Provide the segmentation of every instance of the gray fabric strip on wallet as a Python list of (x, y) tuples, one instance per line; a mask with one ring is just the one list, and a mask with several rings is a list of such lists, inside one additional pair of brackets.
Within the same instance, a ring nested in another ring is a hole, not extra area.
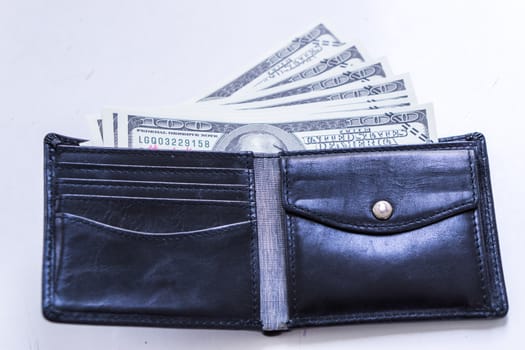
[(287, 293), (285, 263), (285, 216), (283, 208), (279, 203), (281, 203), (281, 186), (279, 166), (279, 158), (261, 158), (255, 157), (254, 162), (257, 213), (259, 258), (260, 272), (260, 302), (261, 318), (263, 325), (263, 330), (270, 331), (287, 330), (288, 317)]

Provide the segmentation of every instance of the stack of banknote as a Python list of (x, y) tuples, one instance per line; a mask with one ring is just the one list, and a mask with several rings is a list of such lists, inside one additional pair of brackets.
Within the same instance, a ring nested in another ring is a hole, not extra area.
[(297, 150), (321, 150), (425, 143), (436, 142), (432, 106), (417, 104), (408, 75), (392, 75), (384, 59), (370, 59), (360, 44), (342, 41), (324, 25), (320, 24), (273, 53), (234, 79), (196, 101), (174, 107), (133, 109), (119, 108), (105, 108), (101, 115), (90, 119), (92, 130), (92, 144), (114, 147), (200, 151), (224, 151), (228, 152), (249, 151), (264, 153)]

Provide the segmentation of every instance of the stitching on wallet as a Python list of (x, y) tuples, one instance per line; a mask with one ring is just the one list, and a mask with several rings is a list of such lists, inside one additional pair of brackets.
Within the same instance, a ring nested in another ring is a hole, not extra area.
[(370, 321), (382, 319), (392, 319), (417, 316), (424, 317), (434, 317), (476, 315), (485, 316), (491, 316), (493, 313), (484, 309), (446, 309), (448, 310), (430, 311), (414, 311), (406, 312), (400, 311), (384, 312), (359, 313), (356, 315), (348, 314), (304, 317), (297, 317), (292, 321), (301, 321), (305, 322), (312, 321), (330, 321), (334, 322), (343, 321), (350, 321), (354, 320), (359, 321), (368, 320)]
[(45, 297), (47, 305), (51, 305), (54, 298), (54, 286), (52, 282), (55, 278), (54, 274), (56, 273), (53, 267), (54, 252), (53, 247), (53, 240), (55, 233), (55, 227), (56, 223), (54, 222), (55, 214), (54, 202), (56, 197), (56, 188), (55, 184), (56, 178), (54, 175), (54, 161), (55, 157), (54, 152), (54, 148), (47, 146), (48, 152), (48, 163), (46, 167), (47, 182), (50, 187), (50, 191), (48, 192), (47, 209), (47, 221), (46, 254), (45, 282), (46, 295)]
[[(485, 291), (489, 292), (494, 291), (501, 300), (503, 299), (503, 288), (500, 280), (499, 269), (499, 265), (496, 260), (497, 259), (495, 249), (494, 230), (492, 218), (489, 211), (485, 206), (486, 204), (490, 209), (492, 201), (487, 183), (487, 175), (484, 162), (486, 161), (483, 145), (483, 139), (476, 140), (477, 146), (481, 156), (480, 173), (480, 186), (482, 186), (483, 193), (486, 197), (481, 207), (481, 216), (482, 224), (486, 224), (487, 235), (482, 237), (480, 233), (480, 239), (484, 238), (488, 255), (490, 260), (484, 261), (488, 264), (491, 264), (494, 277), (495, 288), (491, 290), (491, 286), (485, 280), (484, 285)], [(497, 312), (501, 310), (500, 306), (498, 305), (494, 306), (494, 308)], [(493, 305), (491, 301), (489, 305)], [(486, 277), (491, 278), (488, 275)]]
[(290, 232), (289, 237), (289, 247), (291, 259), (290, 260), (291, 267), (292, 283), (292, 299), (293, 313), (295, 317), (298, 314), (297, 307), (297, 291), (296, 272), (295, 241), (296, 240), (295, 227), (293, 220), (293, 218), (288, 216), (287, 220)]
[(85, 321), (119, 321), (123, 322), (127, 321), (134, 322), (142, 322), (152, 324), (179, 325), (244, 325), (260, 326), (260, 322), (256, 320), (246, 320), (242, 319), (234, 320), (198, 320), (187, 318), (181, 318), (169, 316), (157, 315), (120, 314), (105, 313), (101, 314), (84, 312), (80, 312), (64, 311), (49, 307), (46, 311), (60, 318), (64, 318), (72, 320)]
[[(475, 232), (474, 233), (474, 238), (476, 250), (478, 261), (479, 274), (480, 280), (480, 287), (482, 292), (483, 300), (484, 305), (487, 305), (487, 295), (485, 277), (484, 266), (482, 256), (482, 249), (480, 241), (481, 237), (481, 234), (476, 216), (476, 212), (473, 210), (472, 217), (472, 221)], [(470, 164), (471, 181), (472, 191), (474, 198), (476, 198), (475, 183), (475, 167), (472, 158), (470, 149), (468, 152), (469, 166)]]
[(257, 252), (258, 248), (257, 246), (258, 232), (255, 207), (254, 190), (254, 184), (253, 179), (254, 173), (250, 170), (249, 183), (250, 221), (251, 230), (250, 249), (251, 284), (252, 284), (251, 292), (252, 298), (252, 311), (254, 320), (257, 320), (261, 317), (258, 313), (259, 308), (257, 275), (258, 269), (258, 256)]
[(246, 169), (251, 170), (249, 169), (253, 167), (253, 164), (252, 167), (250, 163), (251, 157), (249, 156), (245, 155), (243, 156), (239, 156), (239, 159), (242, 159), (244, 161), (244, 165)]
[(473, 199), (474, 203), (477, 199), (476, 188), (475, 181), (476, 177), (475, 172), (475, 168), (471, 155), (472, 150), (468, 150), (468, 152), (467, 152), (470, 169), (471, 183)]
[[(288, 215), (286, 215), (288, 229), (287, 242), (288, 250), (292, 289), (292, 308), (293, 316), (297, 315), (297, 302), (296, 279), (295, 251), (295, 228), (293, 222), (292, 223), (293, 218)], [(287, 159), (284, 159), (284, 173), (285, 185), (286, 201), (288, 201), (289, 193), (289, 188), (288, 163)]]
[(475, 211), (472, 214), (472, 221), (474, 229), (474, 240), (477, 256), (479, 273), (480, 283), (480, 288), (482, 292), (483, 300), (484, 305), (487, 305), (487, 300), (486, 287), (484, 275), (484, 270), (482, 256), (482, 250), (480, 242), (480, 234), (479, 227), (477, 221)]
[[(503, 284), (500, 273), (500, 265), (498, 262), (497, 257), (496, 240), (495, 238), (496, 230), (491, 213), (493, 213), (492, 203), (493, 203), (491, 192), (488, 186), (489, 177), (488, 174), (488, 169), (486, 165), (487, 160), (484, 140), (481, 137), (477, 142), (479, 147), (483, 162), (481, 165), (483, 173), (482, 179), (483, 193), (487, 196), (487, 200), (485, 202), (488, 208), (483, 208), (482, 214), (488, 226), (487, 238), (488, 238), (490, 248), (488, 253), (492, 263), (492, 270), (494, 273), (494, 277), (496, 286), (495, 291), (500, 302), (504, 300)], [(498, 311), (502, 310), (499, 303), (494, 307)]]

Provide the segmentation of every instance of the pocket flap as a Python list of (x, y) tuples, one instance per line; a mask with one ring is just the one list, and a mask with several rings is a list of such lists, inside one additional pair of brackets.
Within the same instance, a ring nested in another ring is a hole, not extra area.
[[(301, 154), (282, 156), (281, 167), (283, 175), (283, 203), (286, 211), (313, 220), (342, 229), (371, 234), (390, 234), (417, 228), (476, 207), (477, 203), (477, 188), (474, 151), (470, 148), (444, 147), (393, 150), (369, 151), (365, 150), (322, 154)], [(391, 216), (387, 219), (379, 219), (374, 216), (372, 209), (375, 203), (382, 200), (389, 202), (392, 208)]]

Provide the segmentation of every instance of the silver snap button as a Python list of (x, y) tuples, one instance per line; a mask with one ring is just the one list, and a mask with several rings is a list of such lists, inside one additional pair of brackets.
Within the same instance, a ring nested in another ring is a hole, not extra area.
[(377, 219), (382, 220), (386, 220), (390, 218), (392, 214), (393, 210), (392, 206), (389, 202), (384, 200), (380, 200), (373, 205), (372, 210), (373, 214)]

